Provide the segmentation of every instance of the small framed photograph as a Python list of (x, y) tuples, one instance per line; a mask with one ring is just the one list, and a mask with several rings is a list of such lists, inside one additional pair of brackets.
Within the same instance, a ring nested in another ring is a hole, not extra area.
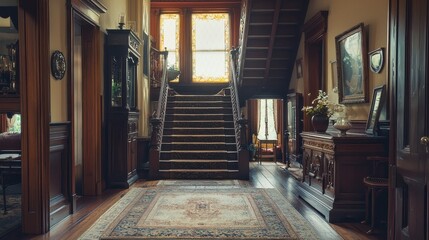
[(367, 134), (374, 135), (377, 133), (378, 127), (378, 123), (380, 115), (380, 113), (384, 104), (385, 98), (385, 93), (386, 89), (385, 85), (381, 85), (383, 86), (376, 87), (373, 94), (370, 111), (369, 110), (368, 118), (365, 131)]
[(379, 48), (377, 49), (372, 51), (368, 53), (369, 57), (369, 65), (372, 72), (376, 73), (380, 73), (383, 67), (384, 63), (384, 50), (383, 48)]
[(368, 58), (366, 57), (367, 51), (367, 44), (366, 35), (363, 22), (335, 37), (336, 44), (336, 48), (338, 75), (338, 86), (339, 102), (343, 104), (352, 103), (361, 103), (368, 102)]
[(300, 58), (296, 60), (296, 74), (298, 79), (302, 78), (303, 76), (302, 60), (302, 58)]

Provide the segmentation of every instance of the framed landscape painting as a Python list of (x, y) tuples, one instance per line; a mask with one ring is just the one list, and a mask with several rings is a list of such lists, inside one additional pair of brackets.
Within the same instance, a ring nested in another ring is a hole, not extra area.
[(337, 36), (336, 39), (337, 70), (338, 76), (338, 86), (339, 102), (343, 104), (352, 103), (361, 103), (368, 102), (368, 68), (366, 38), (366, 36), (363, 23), (360, 23), (349, 30)]

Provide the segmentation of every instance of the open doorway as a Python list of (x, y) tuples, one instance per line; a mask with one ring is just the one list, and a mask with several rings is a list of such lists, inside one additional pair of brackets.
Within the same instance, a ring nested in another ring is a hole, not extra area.
[(254, 150), (253, 160), (260, 162), (266, 161), (283, 162), (285, 161), (285, 155), (283, 151), (283, 99), (265, 98), (259, 99), (251, 99), (247, 100), (249, 125), (249, 134), (252, 148), (249, 150)]
[(82, 196), (94, 196), (100, 194), (102, 189), (101, 172), (101, 109), (102, 97), (101, 93), (100, 58), (100, 32), (99, 27), (95, 25), (79, 13), (73, 9), (72, 11), (71, 36), (71, 66), (70, 101), (72, 144), (72, 175), (70, 180), (73, 186), (73, 211), (80, 209), (79, 203), (83, 200)]
[(19, 81), (18, 42), (19, 38), (18, 27), (18, 12), (17, 1), (8, 1), (5, 3), (0, 3), (0, 103), (0, 136), (0, 194), (1, 198), (0, 203), (0, 238), (12, 230), (19, 227), (22, 221), (21, 198), (22, 194), (21, 175), (21, 117), (19, 105)]

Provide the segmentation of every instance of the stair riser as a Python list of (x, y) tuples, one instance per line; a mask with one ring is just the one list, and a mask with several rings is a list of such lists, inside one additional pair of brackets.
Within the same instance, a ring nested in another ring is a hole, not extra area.
[(207, 115), (201, 115), (189, 114), (179, 115), (175, 114), (177, 115), (166, 115), (165, 118), (166, 121), (170, 121), (177, 120), (175, 121), (182, 120), (192, 120), (196, 121), (200, 120), (211, 121), (216, 120), (233, 121), (233, 117), (231, 114), (227, 114)]
[(203, 144), (205, 143), (197, 144), (177, 144), (165, 143), (163, 144), (162, 145), (162, 151), (183, 150), (219, 150), (236, 151), (236, 144)]
[(166, 113), (166, 115), (173, 114), (232, 114), (232, 109), (230, 108), (216, 108), (210, 109), (212, 108), (167, 108)]
[(193, 122), (185, 121), (181, 122), (177, 121), (171, 122), (172, 121), (167, 121), (164, 123), (164, 127), (167, 128), (179, 127), (198, 128), (208, 128), (212, 127), (216, 128), (221, 127), (230, 128), (234, 128), (234, 124), (235, 123), (226, 121), (212, 122), (207, 121)]
[(238, 167), (238, 162), (231, 162), (233, 161), (227, 162), (167, 162), (161, 161), (160, 164), (160, 170), (177, 169), (228, 169), (237, 169)]
[(186, 172), (166, 172), (160, 171), (159, 173), (160, 179), (236, 179), (240, 176), (238, 176), (238, 172)]
[(236, 160), (237, 158), (237, 153), (235, 152), (182, 152), (177, 152), (171, 151), (173, 152), (161, 152), (160, 157), (161, 160), (178, 159), (206, 159), (209, 161), (210, 159), (219, 160)]
[(231, 102), (231, 97), (229, 96), (211, 95), (213, 96), (169, 96), (168, 98), (168, 102), (179, 101), (227, 101)]
[(168, 102), (167, 107), (231, 107), (231, 102), (220, 102), (215, 101), (211, 102), (195, 102), (191, 101), (185, 102), (187, 101), (181, 102), (177, 102)]
[(165, 128), (163, 132), (164, 135), (172, 135), (176, 134), (183, 135), (220, 135), (218, 134), (227, 135), (234, 135), (235, 133), (234, 129), (232, 128), (227, 129), (219, 128), (212, 128), (214, 129), (206, 128), (201, 128), (203, 129), (197, 128), (187, 128), (183, 129), (177, 128)]
[(235, 137), (233, 136), (164, 136), (163, 139), (163, 143), (176, 142), (218, 142), (235, 143)]

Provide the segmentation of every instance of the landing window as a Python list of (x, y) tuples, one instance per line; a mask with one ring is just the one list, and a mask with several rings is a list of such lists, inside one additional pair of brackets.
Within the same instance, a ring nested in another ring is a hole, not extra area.
[(241, 0), (231, 0), (216, 4), (209, 1), (203, 1), (193, 4), (182, 2), (177, 2), (168, 4), (160, 0), (151, 1), (151, 25), (152, 45), (160, 50), (168, 49), (168, 67), (180, 70), (180, 77), (174, 81), (182, 85), (202, 84), (225, 85), (230, 80), (230, 48), (238, 46), (238, 44)]
[(192, 14), (192, 82), (215, 83), (228, 82), (229, 78), (229, 55), (228, 57), (230, 43), (229, 34), (229, 15), (226, 13), (210, 14), (212, 13), (205, 13), (201, 14)]

